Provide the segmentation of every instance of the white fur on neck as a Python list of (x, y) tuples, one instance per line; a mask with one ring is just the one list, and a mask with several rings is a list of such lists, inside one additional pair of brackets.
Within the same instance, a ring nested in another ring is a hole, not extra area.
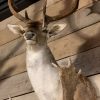
[(34, 89), (38, 96), (39, 96), (40, 100), (63, 100), (61, 99), (62, 97), (62, 88), (59, 77), (59, 74), (56, 68), (51, 65), (53, 64), (49, 63), (45, 63), (44, 60), (46, 56), (44, 56), (44, 53), (46, 53), (43, 49), (36, 51), (34, 51), (31, 47), (31, 49), (27, 51), (27, 61), (26, 59), (27, 65), (27, 69), (29, 77), (29, 78)]

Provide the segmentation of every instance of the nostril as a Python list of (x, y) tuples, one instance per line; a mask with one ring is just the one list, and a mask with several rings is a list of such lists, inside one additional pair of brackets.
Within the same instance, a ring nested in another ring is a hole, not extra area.
[(33, 34), (32, 32), (32, 36), (35, 36), (34, 32)]
[(31, 34), (25, 34), (25, 37), (28, 39), (30, 39), (35, 35)]

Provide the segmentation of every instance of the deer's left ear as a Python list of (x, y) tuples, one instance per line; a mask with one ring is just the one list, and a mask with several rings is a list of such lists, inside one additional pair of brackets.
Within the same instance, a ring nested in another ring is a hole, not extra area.
[(55, 24), (49, 29), (48, 29), (50, 34), (56, 34), (61, 31), (65, 28), (67, 24), (63, 23), (64, 24)]
[(24, 30), (24, 28), (20, 25), (12, 25), (8, 24), (7, 27), (8, 25), (9, 30), (13, 32), (15, 34), (23, 34)]

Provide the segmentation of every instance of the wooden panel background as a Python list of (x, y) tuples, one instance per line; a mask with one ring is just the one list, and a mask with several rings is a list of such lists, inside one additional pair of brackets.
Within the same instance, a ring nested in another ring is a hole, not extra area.
[[(86, 76), (88, 76), (95, 86), (95, 87), (97, 91), (98, 100), (100, 99), (100, 74), (99, 76), (100, 70), (100, 34), (99, 36), (100, 30), (100, 1), (98, 1), (94, 3), (93, 0), (79, 0), (79, 5), (77, 11), (69, 16), (63, 19), (56, 22), (49, 24), (51, 25), (55, 23), (66, 23), (67, 25), (65, 29), (59, 33), (51, 37), (48, 41), (48, 45), (53, 53), (56, 59), (59, 64), (63, 65), (67, 64), (67, 59), (70, 58), (72, 62), (76, 65), (77, 70), (82, 69), (82, 73)], [(25, 44), (24, 39), (17, 35), (12, 35), (14, 34), (10, 32), (7, 27), (7, 24), (19, 24), (24, 25), (23, 23), (18, 20), (13, 16), (12, 16), (1, 22), (0, 23), (0, 100), (3, 100), (8, 98), (8, 96), (12, 96), (12, 100), (38, 100), (38, 99), (34, 91), (31, 86), (30, 82), (27, 75), (25, 61)], [(54, 16), (60, 14), (60, 12), (67, 13), (70, 11), (71, 2), (72, 0), (67, 1), (65, 0), (48, 0), (47, 10), (48, 14)], [(26, 8), (29, 14), (30, 18), (35, 18), (33, 19), (37, 20), (41, 19), (41, 13), (42, 9), (40, 5), (42, 4), (42, 0)], [(19, 13), (24, 14), (25, 9)], [(68, 3), (69, 1), (69, 5), (64, 5)], [(97, 74), (99, 75), (94, 75)]]

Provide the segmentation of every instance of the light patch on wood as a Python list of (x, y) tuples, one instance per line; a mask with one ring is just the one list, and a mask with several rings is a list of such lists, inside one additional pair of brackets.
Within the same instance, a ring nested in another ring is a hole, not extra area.
[(99, 75), (95, 75), (90, 77), (89, 78), (96, 90), (97, 95), (99, 98), (100, 94), (100, 74), (97, 74)]

